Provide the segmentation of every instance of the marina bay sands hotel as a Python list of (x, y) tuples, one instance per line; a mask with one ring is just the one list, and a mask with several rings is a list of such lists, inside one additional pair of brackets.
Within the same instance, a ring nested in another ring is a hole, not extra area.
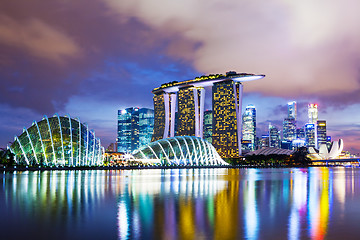
[[(265, 75), (257, 75), (245, 73), (237, 73), (232, 71), (225, 74), (215, 74), (198, 77), (194, 79), (180, 82), (173, 82), (162, 84), (160, 87), (153, 89), (154, 113), (154, 129), (152, 141), (175, 136), (175, 123), (177, 120), (177, 136), (194, 136), (202, 138), (203, 134), (204, 107), (205, 99), (205, 87), (212, 87), (212, 106), (213, 112), (212, 133), (212, 144), (218, 152), (221, 157), (228, 158), (239, 157), (241, 153), (242, 125), (242, 99), (243, 87), (242, 82), (256, 80), (265, 77)], [(176, 117), (176, 107), (178, 112)]]

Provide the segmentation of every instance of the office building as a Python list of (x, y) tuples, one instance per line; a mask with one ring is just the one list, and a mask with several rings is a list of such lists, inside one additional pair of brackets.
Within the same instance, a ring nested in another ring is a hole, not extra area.
[(117, 148), (118, 152), (129, 153), (135, 150), (140, 146), (148, 144), (153, 134), (153, 123), (154, 119), (153, 110), (144, 108), (140, 109), (131, 107), (124, 110), (118, 110), (118, 129)]
[(245, 110), (242, 117), (242, 122), (243, 126), (242, 131), (242, 138), (243, 142), (246, 141), (250, 142), (248, 147), (250, 151), (254, 151), (256, 148), (255, 144), (256, 132), (256, 109), (254, 105), (248, 105), (245, 109)]
[(326, 121), (324, 120), (318, 120), (317, 123), (317, 148), (319, 149), (322, 144), (325, 144), (326, 146), (327, 140), (327, 136), (326, 125)]
[(296, 122), (297, 116), (297, 106), (296, 101), (291, 101), (293, 102), (288, 102), (288, 118), (292, 118), (295, 119)]
[(305, 141), (306, 147), (315, 147), (316, 143), (315, 133), (316, 131), (315, 124), (309, 123), (305, 125)]
[(296, 139), (296, 122), (295, 118), (291, 118), (293, 117), (289, 118), (285, 118), (283, 124), (283, 140), (291, 142), (292, 141), (295, 139)]
[(151, 142), (152, 137), (154, 128), (154, 110), (146, 108), (142, 108), (138, 110), (139, 120), (139, 147), (141, 147), (147, 145)]
[(212, 143), (212, 110), (206, 110), (204, 113), (204, 129), (203, 138), (210, 143)]
[(269, 147), (281, 148), (280, 147), (281, 145), (280, 132), (276, 127), (270, 124), (269, 125)]
[(308, 107), (308, 123), (315, 124), (317, 123), (318, 119), (318, 105), (316, 104), (309, 104)]

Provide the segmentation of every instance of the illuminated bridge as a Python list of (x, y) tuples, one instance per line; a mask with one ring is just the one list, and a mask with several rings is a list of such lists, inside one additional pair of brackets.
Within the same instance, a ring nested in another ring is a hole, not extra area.
[(163, 139), (150, 143), (150, 144), (139, 149), (133, 154), (135, 159), (143, 160), (145, 162), (158, 164), (163, 165), (193, 165), (197, 166), (220, 165), (228, 165), (219, 155), (213, 146), (209, 143), (201, 138), (192, 136), (179, 136), (170, 138)]
[[(163, 139), (175, 136), (175, 122), (177, 121), (177, 136), (194, 136), (202, 138), (203, 134), (205, 91), (204, 87), (212, 86), (213, 131), (212, 140), (213, 145), (221, 156), (226, 158), (237, 157), (241, 155), (242, 109), (242, 97), (243, 87), (241, 82), (250, 81), (260, 79), (266, 76), (244, 73), (238, 73), (230, 71), (225, 74), (215, 74), (198, 77), (194, 79), (180, 82), (172, 82), (163, 84), (159, 87), (152, 90), (155, 110), (154, 123), (154, 131), (152, 141)], [(178, 115), (176, 120), (175, 117), (176, 107)]]

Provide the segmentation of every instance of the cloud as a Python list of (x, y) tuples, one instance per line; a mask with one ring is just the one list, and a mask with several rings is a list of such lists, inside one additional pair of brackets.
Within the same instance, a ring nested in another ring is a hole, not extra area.
[[(360, 32), (356, 25), (360, 20), (360, 16), (356, 11), (360, 4), (350, 0), (344, 2), (332, 1), (293, 1), (277, 0), (269, 2), (249, 0), (241, 1), (209, 1), (203, 0), (195, 1), (165, 1), (155, 0), (151, 1), (143, 0), (126, 1), (104, 0), (112, 11), (118, 13), (122, 19), (126, 16), (135, 18), (160, 32), (180, 36), (196, 46), (188, 54), (193, 56), (192, 60), (197, 70), (204, 73), (223, 72), (230, 70), (236, 70), (240, 72), (263, 73), (267, 75), (265, 79), (249, 84), (248, 90), (252, 92), (260, 92), (268, 96), (298, 97), (331, 96), (336, 97), (345, 94), (353, 94), (360, 89), (359, 75), (360, 41)], [(183, 52), (172, 51), (168, 53), (182, 57), (187, 54)], [(177, 44), (174, 39), (173, 48)], [(185, 44), (179, 43), (179, 47)]]
[(80, 48), (76, 42), (64, 33), (39, 19), (33, 18), (21, 21), (9, 17), (5, 15), (0, 15), (0, 43), (16, 47), (22, 48), (28, 51), (33, 55), (51, 60), (61, 61), (66, 57), (75, 57), (79, 55), (81, 51)]

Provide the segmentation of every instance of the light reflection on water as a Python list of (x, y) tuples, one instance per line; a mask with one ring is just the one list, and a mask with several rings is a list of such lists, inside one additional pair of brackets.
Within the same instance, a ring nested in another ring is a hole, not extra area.
[(355, 239), (360, 232), (358, 225), (360, 218), (360, 169), (342, 168), (285, 168), (283, 169), (183, 169), (161, 170), (59, 171), (1, 173), (0, 178), (1, 187), (0, 194), (0, 230), (5, 233), (5, 239), (22, 239), (26, 238), (51, 239), (228, 239), (334, 239), (342, 238)]

